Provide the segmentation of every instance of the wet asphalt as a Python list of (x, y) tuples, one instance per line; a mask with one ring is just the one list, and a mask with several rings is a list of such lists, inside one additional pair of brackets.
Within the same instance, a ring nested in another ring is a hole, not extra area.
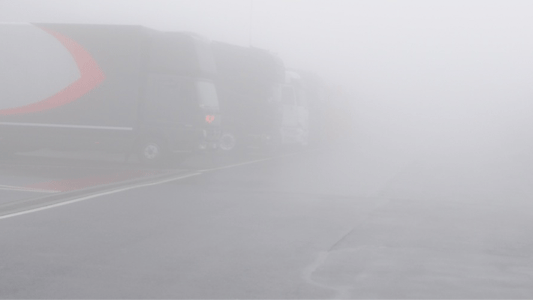
[[(0, 217), (0, 298), (531, 298), (533, 267), (532, 190), (528, 154), (513, 153), (495, 156), (489, 153), (442, 151), (402, 152), (390, 145), (341, 145), (331, 147), (287, 152), (273, 156), (255, 155), (232, 157), (209, 156), (193, 157), (170, 169), (146, 170), (133, 162), (124, 162), (119, 158), (59, 158), (48, 155), (15, 158), (0, 165), (0, 185), (13, 188), (0, 190), (1, 204), (65, 193), (69, 200), (91, 195), (88, 199), (24, 214)], [(107, 184), (106, 195), (92, 188)], [(154, 182), (153, 176), (166, 179)]]

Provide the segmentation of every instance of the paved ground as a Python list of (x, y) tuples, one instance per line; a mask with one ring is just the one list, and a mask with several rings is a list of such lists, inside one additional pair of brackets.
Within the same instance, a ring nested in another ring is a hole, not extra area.
[[(213, 158), (195, 157), (184, 163), (178, 172), (189, 177), (154, 185), (131, 184), (128, 189), (45, 210), (0, 219), (0, 298), (368, 298), (533, 298), (533, 243), (531, 163), (526, 152), (497, 155), (492, 153), (443, 151), (403, 152), (386, 145), (355, 145), (291, 153), (278, 157)], [(103, 178), (117, 171), (138, 172), (136, 165), (118, 163), (111, 168), (76, 168), (42, 174), (30, 168), (1, 166), (0, 185), (48, 189), (43, 182)], [(36, 191), (3, 190), (1, 197), (10, 201), (35, 197)], [(58, 193), (72, 193), (72, 189), (64, 189)]]

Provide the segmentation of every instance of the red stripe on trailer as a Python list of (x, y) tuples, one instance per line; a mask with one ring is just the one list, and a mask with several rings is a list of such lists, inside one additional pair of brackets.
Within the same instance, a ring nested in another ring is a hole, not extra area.
[(6, 109), (0, 110), (0, 115), (14, 115), (38, 112), (61, 106), (72, 102), (86, 94), (98, 86), (105, 79), (105, 75), (89, 52), (73, 40), (58, 33), (48, 29), (40, 27), (41, 29), (55, 37), (70, 53), (74, 59), (80, 72), (80, 78), (54, 95), (38, 102), (15, 108)]

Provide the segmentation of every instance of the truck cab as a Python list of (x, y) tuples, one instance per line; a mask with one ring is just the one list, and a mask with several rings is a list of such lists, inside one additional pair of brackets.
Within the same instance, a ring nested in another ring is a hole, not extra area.
[(285, 83), (279, 86), (278, 96), (279, 100), (282, 118), (280, 127), (282, 142), (284, 144), (297, 144), (305, 146), (308, 142), (309, 130), (309, 111), (308, 111), (306, 95), (300, 75), (296, 72), (292, 71), (286, 71), (285, 76)]

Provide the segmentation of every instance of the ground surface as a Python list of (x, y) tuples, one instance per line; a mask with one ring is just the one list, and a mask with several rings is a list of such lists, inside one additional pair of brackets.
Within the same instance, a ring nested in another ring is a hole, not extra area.
[(533, 298), (533, 210), (530, 163), (526, 154), (495, 155), (473, 151), (425, 151), (409, 153), (381, 145), (344, 145), (298, 152), (291, 152), (275, 157), (255, 155), (235, 158), (206, 156), (191, 158), (177, 168), (158, 170), (141, 168), (133, 162), (125, 163), (121, 157), (56, 156), (44, 153), (11, 158), (0, 165), (0, 298), (443, 298)]

